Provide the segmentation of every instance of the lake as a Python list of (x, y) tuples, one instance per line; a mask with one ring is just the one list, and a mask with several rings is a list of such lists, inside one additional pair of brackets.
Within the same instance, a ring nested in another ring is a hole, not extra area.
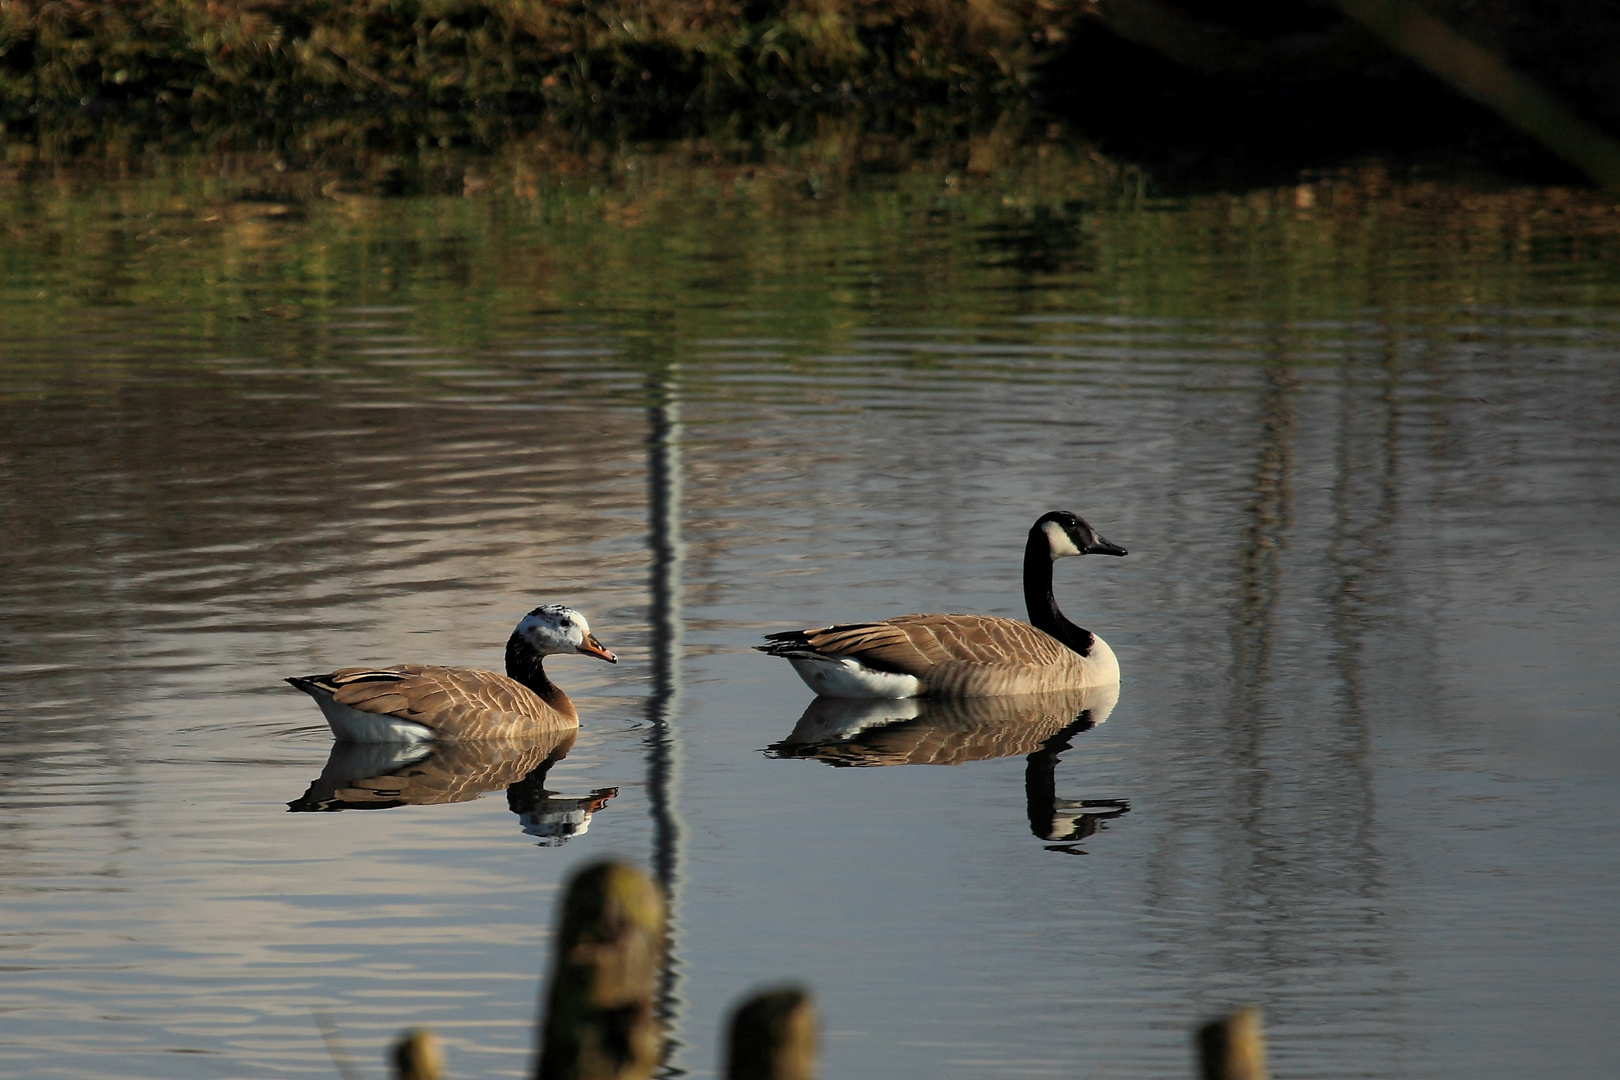
[[(424, 1024), (445, 1038), (454, 1077), (524, 1076), (560, 886), (590, 861), (618, 856), (661, 877), (672, 903), (669, 1076), (713, 1077), (728, 1009), (754, 986), (798, 979), (817, 995), (826, 1078), (1191, 1076), (1192, 1025), (1238, 1004), (1262, 1007), (1277, 1077), (1609, 1077), (1620, 1048), (1611, 1013), (1620, 991), (1620, 695), (1614, 675), (1620, 636), (1620, 206), (1588, 192), (1406, 175), (1372, 165), (1245, 193), (1159, 196), (1145, 178), (1057, 132), (980, 130), (961, 140), (909, 140), (834, 124), (783, 144), (581, 142), (543, 131), (499, 143), (370, 152), (331, 135), (258, 150), (9, 141), (0, 181), (0, 487), (6, 572), (0, 580), (0, 1077), (334, 1076), (324, 1023), (368, 1076), (400, 1029)], [(1118, 693), (1033, 713), (904, 703), (865, 712), (819, 705), (785, 662), (752, 651), (764, 633), (923, 610), (1023, 616), (1018, 569), (1029, 524), (1059, 507), (1079, 513), (1130, 555), (1058, 562), (1057, 600), (1120, 656)], [(350, 664), (412, 661), (495, 667), (516, 618), (543, 601), (577, 606), (620, 663), (559, 656), (547, 668), (582, 713), (577, 742), (522, 755), (442, 755), (415, 766), (417, 797), (399, 794), (410, 762), (336, 754), (318, 710), (281, 679)]]

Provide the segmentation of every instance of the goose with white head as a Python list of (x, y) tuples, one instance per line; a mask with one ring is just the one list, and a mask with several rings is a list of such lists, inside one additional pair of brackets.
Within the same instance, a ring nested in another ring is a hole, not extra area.
[(616, 664), (618, 657), (599, 642), (582, 613), (562, 605), (544, 605), (531, 610), (517, 625), (506, 643), (505, 675), (478, 669), (407, 664), (384, 667), (345, 667), (324, 675), (286, 678), (287, 682), (314, 697), (338, 741), (362, 743), (409, 743), (523, 739), (578, 727), (578, 714), (570, 699), (545, 675), (543, 657), (577, 652)]
[(1029, 622), (994, 616), (954, 614), (913, 614), (889, 619), (770, 634), (759, 650), (788, 659), (805, 683), (822, 696), (848, 698), (970, 697), (1054, 692), (1118, 683), (1121, 674), (1115, 654), (1102, 638), (1065, 618), (1053, 595), (1053, 564), (1062, 557), (1092, 554), (1126, 556), (1127, 550), (1102, 538), (1085, 520), (1068, 511), (1052, 511), (1039, 518), (1030, 529), (1024, 552), (1023, 583)]

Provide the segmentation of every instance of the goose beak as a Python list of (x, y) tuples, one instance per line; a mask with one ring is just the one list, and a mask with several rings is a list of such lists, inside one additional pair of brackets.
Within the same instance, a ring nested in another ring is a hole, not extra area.
[(577, 648), (578, 652), (604, 660), (610, 663), (617, 663), (617, 656), (601, 644), (594, 634), (589, 634)]
[(1094, 542), (1085, 547), (1083, 554), (1097, 554), (1117, 556), (1124, 556), (1128, 554), (1126, 549), (1107, 541), (1099, 536)]

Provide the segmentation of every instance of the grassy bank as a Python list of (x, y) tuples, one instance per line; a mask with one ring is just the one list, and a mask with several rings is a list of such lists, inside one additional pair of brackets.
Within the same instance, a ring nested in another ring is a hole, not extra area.
[(0, 5), (0, 96), (13, 107), (20, 103), (142, 100), (177, 106), (254, 107), (402, 99), (432, 105), (630, 104), (654, 111), (747, 100), (767, 95), (852, 97), (903, 90), (931, 97), (1022, 87), (1046, 50), (1062, 40), (1078, 6), (1049, 0), (616, 0), (594, 3), (547, 0), (100, 0), (8, 0)]

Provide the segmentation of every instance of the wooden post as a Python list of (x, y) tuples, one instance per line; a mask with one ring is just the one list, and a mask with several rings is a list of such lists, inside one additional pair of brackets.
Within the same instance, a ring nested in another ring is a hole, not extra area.
[(440, 1040), (426, 1029), (419, 1028), (406, 1031), (395, 1045), (393, 1053), (394, 1077), (398, 1080), (441, 1080), (443, 1069), (443, 1055)]
[(799, 987), (784, 987), (757, 994), (747, 1000), (734, 1012), (730, 1027), (726, 1080), (813, 1080), (817, 1045), (816, 1020), (809, 993)]
[(1202, 1080), (1267, 1080), (1260, 1012), (1253, 1008), (1244, 1008), (1223, 1018), (1200, 1025), (1197, 1035)]
[(552, 976), (541, 1025), (539, 1054), (535, 1074), (537, 1080), (647, 1080), (659, 1062), (664, 1037), (654, 1011), (656, 987), (665, 952), (665, 911), (661, 892), (643, 873), (621, 864), (605, 862), (588, 867), (571, 880), (564, 899), (554, 951)]

